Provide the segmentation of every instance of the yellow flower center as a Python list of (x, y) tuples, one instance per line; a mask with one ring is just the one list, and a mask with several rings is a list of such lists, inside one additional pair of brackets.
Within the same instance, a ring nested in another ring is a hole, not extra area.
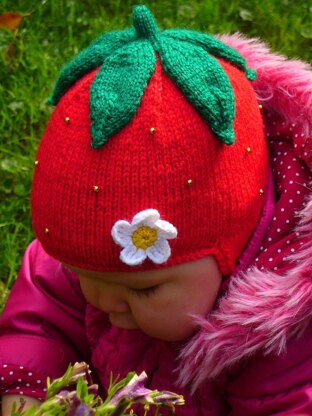
[(131, 237), (133, 243), (137, 249), (141, 249), (145, 250), (150, 247), (154, 245), (157, 240), (157, 230), (148, 226), (141, 226), (135, 231), (133, 233)]

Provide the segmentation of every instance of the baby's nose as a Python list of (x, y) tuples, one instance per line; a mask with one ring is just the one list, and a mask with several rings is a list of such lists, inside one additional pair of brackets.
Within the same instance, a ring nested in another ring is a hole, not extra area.
[(121, 313), (128, 312), (130, 310), (129, 306), (127, 302), (122, 300), (116, 300), (116, 302), (114, 302), (112, 310), (109, 312), (116, 312)]
[(106, 295), (101, 296), (100, 301), (100, 307), (104, 312), (109, 313), (121, 313), (128, 312), (130, 309), (128, 304), (127, 301), (122, 298), (118, 296), (108, 294)]

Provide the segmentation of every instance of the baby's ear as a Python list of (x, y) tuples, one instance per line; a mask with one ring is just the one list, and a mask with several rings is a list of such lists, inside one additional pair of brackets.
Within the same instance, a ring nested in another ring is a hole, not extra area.
[[(253, 38), (249, 39), (238, 33), (231, 35), (220, 35), (218, 38), (231, 47), (235, 49), (246, 59), (247, 65), (257, 71), (257, 79), (251, 83), (256, 93), (259, 103), (262, 104), (264, 110), (274, 114), (290, 126), (289, 130), (298, 154), (307, 164), (312, 169), (312, 108), (311, 104), (312, 88), (312, 74), (310, 65), (302, 61), (295, 59), (289, 59), (285, 56), (272, 52), (269, 47), (258, 39)], [(272, 126), (268, 127), (272, 130)]]

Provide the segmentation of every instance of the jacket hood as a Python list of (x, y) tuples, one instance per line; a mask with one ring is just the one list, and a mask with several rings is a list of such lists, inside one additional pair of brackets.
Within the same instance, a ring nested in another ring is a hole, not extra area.
[[(305, 196), (298, 209), (295, 205), (289, 213), (293, 223), (288, 235), (280, 235), (279, 239), (268, 238), (267, 246), (247, 270), (235, 273), (229, 278), (227, 290), (220, 299), (216, 307), (206, 319), (197, 319), (200, 330), (185, 346), (180, 354), (179, 373), (179, 383), (184, 386), (190, 384), (194, 392), (204, 380), (213, 379), (226, 371), (230, 370), (249, 357), (260, 352), (267, 354), (280, 354), (286, 351), (287, 340), (300, 336), (310, 323), (312, 316), (312, 191), (311, 180), (312, 158), (312, 75), (309, 65), (298, 60), (290, 60), (281, 55), (272, 53), (265, 44), (256, 39), (246, 39), (240, 34), (220, 36), (220, 39), (244, 56), (249, 66), (257, 71), (257, 80), (252, 83), (260, 103), (263, 107), (263, 115), (269, 150), (271, 143), (278, 141), (281, 134), (294, 154), (292, 160), (300, 160), (300, 167), (306, 171), (306, 181), (298, 184), (297, 195), (305, 188)], [(274, 246), (279, 254), (283, 250), (286, 267), (273, 267), (274, 254), (269, 258), (267, 252)], [(276, 192), (281, 198), (294, 191), (290, 187), (297, 181), (288, 179), (277, 186)], [(277, 202), (273, 220), (278, 220), (279, 212), (284, 210)], [(296, 241), (296, 249), (285, 250), (290, 240)], [(276, 175), (287, 177), (277, 170)], [(273, 160), (279, 157), (279, 150)], [(261, 264), (261, 254), (264, 259)]]

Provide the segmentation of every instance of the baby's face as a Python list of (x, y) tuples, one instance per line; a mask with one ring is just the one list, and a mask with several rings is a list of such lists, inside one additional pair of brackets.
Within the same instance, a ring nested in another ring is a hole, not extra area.
[(205, 316), (212, 308), (217, 297), (221, 282), (221, 276), (216, 262), (212, 256), (208, 256), (199, 260), (175, 266), (157, 270), (134, 272), (97, 272), (78, 269), (74, 267), (67, 266), (78, 274), (82, 290), (88, 302), (108, 314), (112, 324), (118, 327), (128, 329), (140, 329), (149, 336), (167, 341), (178, 341), (186, 338), (196, 331), (196, 325), (191, 315)]

